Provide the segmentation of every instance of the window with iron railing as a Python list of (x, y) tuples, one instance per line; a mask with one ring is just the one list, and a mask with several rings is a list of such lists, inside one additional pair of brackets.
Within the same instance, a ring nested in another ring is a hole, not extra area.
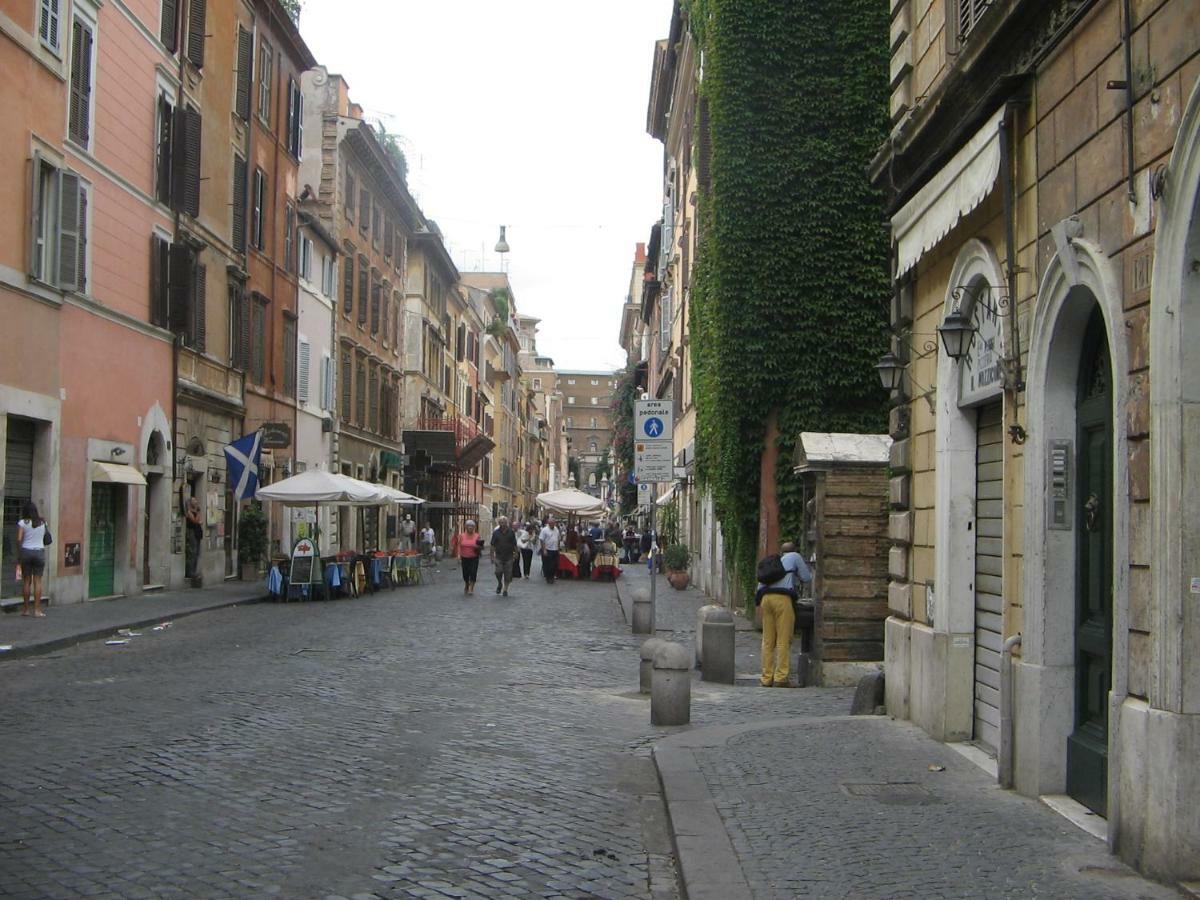
[(957, 37), (960, 43), (965, 42), (992, 4), (994, 0), (953, 0), (957, 5), (956, 15)]

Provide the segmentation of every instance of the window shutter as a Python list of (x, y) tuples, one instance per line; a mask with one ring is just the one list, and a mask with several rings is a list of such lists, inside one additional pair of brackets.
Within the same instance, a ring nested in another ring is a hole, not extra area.
[(257, 384), (263, 384), (265, 373), (265, 344), (266, 340), (265, 329), (265, 304), (254, 298), (251, 303), (252, 309), (252, 355), (251, 364), (253, 381)]
[(251, 32), (239, 25), (238, 30), (237, 57), (237, 77), (235, 101), (235, 112), (244, 121), (248, 121), (250, 116), (250, 102), (252, 79), (253, 41)]
[(381, 298), (381, 289), (379, 281), (373, 281), (371, 288), (371, 298), (370, 329), (372, 334), (377, 334), (379, 329)]
[(192, 254), (185, 244), (173, 243), (169, 249), (168, 282), (168, 324), (171, 331), (177, 333), (184, 333), (188, 330), (190, 315), (189, 303), (191, 294), (192, 264)]
[(371, 222), (371, 200), (369, 192), (363, 187), (359, 192), (359, 202), (358, 206), (359, 222), (360, 231), (369, 235)]
[(163, 0), (161, 12), (160, 33), (160, 39), (170, 52), (174, 53), (178, 48), (177, 42), (178, 22), (178, 0)]
[(343, 352), (342, 356), (341, 375), (341, 418), (346, 421), (349, 421), (351, 413), (351, 366), (350, 357), (348, 352)]
[(59, 25), (60, 21), (59, 0), (41, 0), (41, 6), (39, 28), (39, 35), (42, 41), (56, 50), (59, 45)]
[(59, 173), (59, 220), (57, 260), (58, 264), (57, 281), (60, 288), (73, 290), (78, 287), (78, 274), (80, 269), (82, 237), (79, 226), (81, 210), (80, 201), (80, 186), (78, 176), (64, 171)]
[(311, 349), (308, 341), (301, 340), (299, 344), (298, 365), (299, 367), (297, 397), (299, 403), (308, 403), (309, 399), (310, 357)]
[(357, 196), (355, 179), (348, 167), (345, 174), (345, 194), (344, 201), (345, 215), (348, 220), (353, 221), (354, 217)]
[(368, 295), (369, 279), (368, 262), (366, 258), (359, 256), (359, 283), (358, 287), (359, 293), (358, 323), (361, 325), (367, 323), (368, 305), (369, 299)]
[(386, 284), (382, 290), (381, 299), (380, 325), (382, 333), (382, 339), (386, 344), (389, 340), (389, 320), (390, 316), (389, 299), (389, 291)]
[(244, 254), (246, 247), (246, 220), (248, 167), (246, 161), (235, 154), (234, 161), (233, 203), (232, 218), (232, 241), (235, 250)]
[(184, 211), (194, 217), (199, 217), (201, 149), (202, 116), (196, 109), (187, 108), (184, 113), (187, 124), (185, 139), (186, 171), (186, 186)]
[(296, 320), (285, 317), (283, 325), (283, 392), (285, 396), (294, 398), (296, 394), (297, 362)]
[(156, 183), (156, 199), (170, 205), (172, 198), (172, 143), (174, 110), (168, 98), (160, 93), (158, 100), (158, 135)]
[(243, 370), (248, 370), (250, 362), (252, 328), (251, 315), (252, 317), (251, 301), (243, 288), (239, 286), (240, 304), (240, 319), (238, 325), (238, 352), (240, 365)]
[(331, 361), (329, 355), (323, 355), (321, 359), (320, 376), (320, 407), (323, 411), (330, 409), (331, 403)]
[(170, 243), (155, 233), (151, 238), (151, 279), (150, 320), (152, 324), (164, 328), (168, 326), (168, 305), (167, 282), (168, 276)]
[(187, 59), (198, 68), (202, 67), (204, 62), (204, 49), (206, 22), (206, 0), (189, 0), (189, 10), (187, 51)]
[(77, 19), (73, 24), (73, 35), (71, 61), (69, 115), (69, 136), (74, 142), (87, 147), (89, 140), (89, 129), (91, 82), (92, 32), (84, 23)]
[(352, 313), (353, 309), (354, 273), (354, 257), (352, 253), (346, 253), (343, 269), (343, 312), (348, 315)]
[(195, 349), (201, 352), (206, 350), (206, 266), (198, 264), (194, 266), (193, 288), (191, 299), (192, 312), (191, 323), (191, 342)]

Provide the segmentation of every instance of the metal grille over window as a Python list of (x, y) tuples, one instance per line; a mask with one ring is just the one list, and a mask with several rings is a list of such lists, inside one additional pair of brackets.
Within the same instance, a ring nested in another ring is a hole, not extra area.
[(958, 13), (958, 36), (960, 41), (965, 40), (981, 19), (991, 5), (992, 0), (958, 0), (959, 4)]

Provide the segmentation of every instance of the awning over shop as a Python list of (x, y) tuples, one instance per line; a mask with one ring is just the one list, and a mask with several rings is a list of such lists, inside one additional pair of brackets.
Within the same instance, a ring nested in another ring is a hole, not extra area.
[(92, 465), (92, 482), (98, 482), (145, 486), (147, 483), (143, 475), (131, 465), (110, 463), (94, 461)]
[(655, 501), (657, 506), (663, 507), (669, 504), (674, 498), (676, 487), (673, 483), (672, 486), (661, 496)]
[(1005, 110), (1002, 106), (975, 135), (892, 218), (892, 230), (898, 245), (897, 276), (902, 275), (915, 266), (921, 257), (940, 242), (963, 217), (979, 206), (991, 191), (998, 177), (1000, 164), (1000, 124)]

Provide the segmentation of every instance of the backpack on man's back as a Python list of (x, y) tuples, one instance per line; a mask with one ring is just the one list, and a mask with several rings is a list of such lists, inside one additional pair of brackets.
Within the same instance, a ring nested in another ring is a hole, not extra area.
[(787, 575), (788, 571), (784, 565), (780, 554), (769, 554), (759, 561), (756, 568), (756, 579), (760, 584), (768, 586), (774, 584), (782, 579)]

